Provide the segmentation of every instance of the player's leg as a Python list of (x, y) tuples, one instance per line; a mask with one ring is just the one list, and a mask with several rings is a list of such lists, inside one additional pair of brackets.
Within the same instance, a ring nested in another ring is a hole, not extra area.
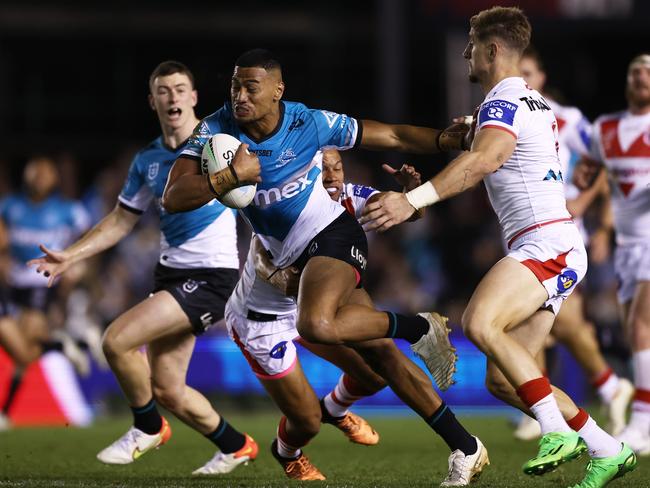
[(639, 455), (650, 455), (650, 281), (638, 281), (634, 289), (634, 293), (631, 300), (622, 307), (624, 316), (623, 321), (632, 351), (632, 362), (634, 377), (635, 393), (632, 405), (632, 413), (628, 424), (624, 430), (618, 437), (622, 441), (629, 444)]
[(628, 405), (634, 394), (634, 388), (628, 380), (619, 378), (606, 361), (600, 349), (593, 325), (584, 317), (584, 306), (582, 294), (577, 290), (565, 300), (557, 316), (551, 332), (554, 337), (566, 347), (584, 370), (603, 403), (607, 407), (608, 419), (608, 430), (612, 435), (616, 435), (622, 431), (625, 426), (625, 417)]
[(366, 445), (376, 445), (379, 441), (379, 435), (365, 419), (349, 411), (350, 407), (359, 400), (375, 394), (386, 386), (386, 382), (369, 367), (358, 353), (349, 347), (340, 345), (326, 345), (309, 343), (300, 338), (296, 340), (304, 347), (320, 357), (340, 368), (343, 372), (334, 388), (320, 400), (322, 415), (321, 421), (332, 425), (342, 431), (351, 442)]

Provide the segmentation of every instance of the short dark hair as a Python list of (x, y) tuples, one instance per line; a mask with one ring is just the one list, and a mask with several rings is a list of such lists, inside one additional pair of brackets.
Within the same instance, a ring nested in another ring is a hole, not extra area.
[(172, 60), (168, 60), (160, 63), (152, 72), (149, 79), (149, 88), (151, 89), (156, 78), (163, 76), (168, 76), (176, 73), (180, 73), (185, 75), (189, 78), (192, 90), (194, 87), (194, 77), (192, 73), (186, 65), (178, 61)]
[(474, 31), (475, 35), (480, 41), (484, 41), (492, 37), (496, 37), (504, 41), (507, 45), (521, 54), (528, 46), (530, 42), (532, 28), (524, 12), (519, 7), (503, 7), (497, 6), (482, 11), (470, 18), (470, 26)]
[(541, 56), (539, 52), (533, 45), (529, 45), (522, 53), (522, 58), (526, 58), (530, 59), (535, 62), (537, 66), (540, 71), (545, 71), (544, 63), (543, 62)]
[(276, 69), (281, 70), (281, 64), (271, 51), (266, 49), (256, 48), (248, 51), (239, 56), (236, 61), (235, 65), (239, 67), (255, 67), (262, 68), (266, 70)]

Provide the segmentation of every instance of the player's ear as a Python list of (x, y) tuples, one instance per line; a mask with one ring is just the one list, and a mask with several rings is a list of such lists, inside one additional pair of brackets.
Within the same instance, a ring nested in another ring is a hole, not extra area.
[(197, 105), (198, 99), (198, 94), (197, 90), (192, 90), (191, 95), (192, 102), (192, 106), (193, 108)]
[(495, 60), (498, 49), (498, 47), (496, 43), (495, 42), (491, 42), (488, 46), (488, 57), (490, 61), (494, 61)]
[(285, 86), (283, 81), (279, 81), (276, 86), (276, 87), (273, 99), (275, 103), (276, 102), (279, 101), (282, 97), (284, 92)]
[(154, 111), (156, 110), (155, 107), (153, 94), (152, 96), (151, 92), (148, 96), (148, 101), (151, 109)]

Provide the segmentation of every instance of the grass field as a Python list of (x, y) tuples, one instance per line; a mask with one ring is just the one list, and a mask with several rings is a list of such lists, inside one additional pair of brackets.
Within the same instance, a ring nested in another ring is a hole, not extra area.
[[(96, 453), (128, 429), (129, 418), (102, 421), (89, 428), (49, 428), (19, 429), (0, 433), (0, 487), (32, 487), (103, 486), (126, 487), (260, 487), (269, 488), (301, 485), (285, 478), (280, 467), (269, 453), (269, 445), (274, 435), (278, 417), (274, 414), (256, 414), (247, 416), (229, 415), (229, 421), (252, 434), (260, 445), (261, 451), (257, 461), (223, 477), (198, 478), (190, 476), (191, 471), (201, 465), (214, 454), (213, 445), (175, 419), (171, 419), (173, 435), (169, 444), (128, 466), (104, 466), (95, 459)], [(448, 449), (421, 420), (409, 417), (370, 417), (371, 422), (382, 435), (380, 444), (375, 447), (364, 447), (351, 444), (331, 426), (324, 426), (322, 432), (306, 449), (306, 453), (328, 478), (326, 482), (309, 482), (313, 487), (436, 487), (446, 474)], [(507, 420), (501, 417), (463, 417), (463, 421), (470, 430), (480, 436), (488, 448), (492, 464), (475, 487), (565, 487), (573, 485), (581, 479), (587, 459), (581, 459), (541, 478), (531, 478), (521, 474), (520, 465), (535, 452), (535, 442), (525, 443), (514, 441)], [(612, 487), (650, 487), (650, 459), (642, 459), (636, 471), (613, 483)]]

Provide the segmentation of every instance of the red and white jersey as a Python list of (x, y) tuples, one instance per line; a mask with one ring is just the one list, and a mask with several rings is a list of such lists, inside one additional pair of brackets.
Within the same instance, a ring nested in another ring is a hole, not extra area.
[(595, 122), (593, 128), (590, 158), (603, 163), (607, 168), (611, 184), (611, 199), (617, 240), (618, 244), (646, 242), (650, 239), (650, 114), (634, 115), (627, 111), (600, 116)]
[(360, 218), (362, 213), (369, 198), (380, 192), (374, 188), (367, 186), (348, 183), (344, 183), (339, 197), (339, 201), (351, 215), (358, 219)]
[(563, 177), (565, 184), (565, 195), (568, 200), (574, 199), (579, 195), (580, 191), (571, 181), (571, 176), (572, 170), (570, 166), (573, 155), (584, 156), (589, 156), (591, 135), (591, 125), (578, 108), (561, 105), (551, 99), (546, 99), (556, 118), (558, 126), (558, 140), (559, 144), (558, 153)]
[(499, 82), (488, 94), (479, 109), (477, 131), (492, 128), (506, 131), (516, 139), (516, 147), (510, 158), (498, 170), (484, 178), (489, 198), (498, 218), (507, 242), (527, 229), (541, 223), (570, 219), (570, 215), (566, 208), (562, 170), (558, 155), (558, 124), (549, 104), (537, 91), (530, 89), (521, 77), (510, 77)]

